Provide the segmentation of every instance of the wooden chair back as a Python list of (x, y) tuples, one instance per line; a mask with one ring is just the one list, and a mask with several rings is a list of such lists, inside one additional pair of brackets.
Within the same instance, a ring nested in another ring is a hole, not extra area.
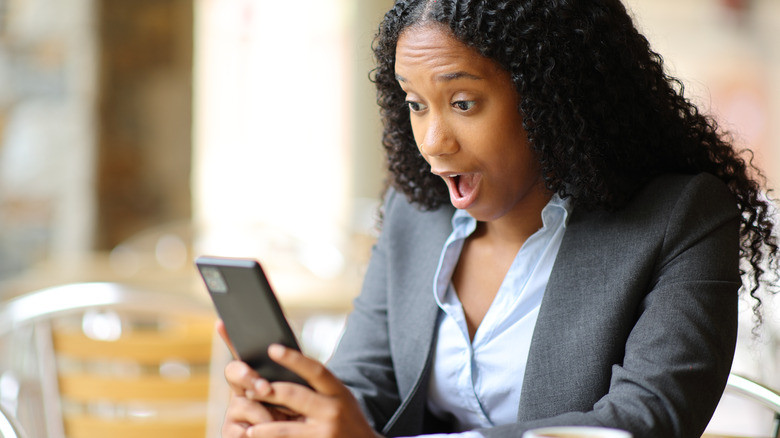
[(31, 342), (11, 353), (22, 356), (25, 346), (35, 357), (25, 363), (35, 363), (36, 372), (31, 373), (17, 367), (15, 376), (28, 375), (18, 381), (39, 381), (37, 390), (20, 391), (16, 400), (22, 410), (28, 409), (27, 422), (50, 438), (144, 437), (189, 438), (206, 436), (210, 385), (210, 364), (213, 352), (214, 326), (215, 315), (209, 303), (192, 297), (136, 289), (114, 283), (85, 283), (59, 286), (26, 294), (7, 303), (0, 309), (0, 335), (32, 332)]

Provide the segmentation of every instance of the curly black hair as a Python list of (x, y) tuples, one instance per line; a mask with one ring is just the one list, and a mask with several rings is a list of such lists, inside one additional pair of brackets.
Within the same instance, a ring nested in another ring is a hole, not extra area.
[(441, 23), (459, 40), (509, 71), (521, 101), (519, 107), (530, 146), (538, 158), (547, 189), (575, 201), (577, 208), (621, 209), (648, 180), (662, 173), (710, 173), (721, 179), (731, 190), (742, 213), (740, 257), (748, 264), (742, 272), (751, 295), (755, 298), (754, 311), (760, 320), (758, 289), (766, 272), (777, 265), (778, 247), (773, 232), (770, 203), (762, 194), (762, 174), (752, 165), (749, 151), (737, 151), (712, 117), (703, 114), (683, 94), (683, 83), (665, 73), (662, 57), (651, 49), (648, 41), (636, 28), (621, 0), (398, 0), (385, 16), (373, 46), (377, 64), (372, 78), (377, 88), (377, 98), (384, 125), (382, 141), (387, 153), (390, 184), (424, 209), (434, 209), (448, 202), (447, 188), (439, 177), (433, 174), (416, 147), (404, 94), (395, 77), (395, 50), (400, 33), (408, 27), (424, 23)]

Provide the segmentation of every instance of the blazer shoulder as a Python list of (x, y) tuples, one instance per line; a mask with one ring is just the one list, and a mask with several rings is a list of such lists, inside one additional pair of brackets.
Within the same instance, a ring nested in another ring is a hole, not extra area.
[[(664, 242), (674, 241), (681, 236), (691, 239), (727, 223), (737, 223), (739, 212), (736, 201), (726, 184), (713, 175), (702, 173), (697, 175), (677, 174), (661, 175), (648, 182), (624, 207), (615, 211), (603, 210), (580, 210), (575, 207), (563, 242), (565, 250), (570, 252), (575, 248), (585, 251), (589, 248), (611, 248), (616, 252), (649, 254), (660, 249)], [(644, 252), (637, 250), (642, 247)]]
[(405, 195), (394, 188), (390, 187), (385, 194), (382, 210), (382, 224), (381, 222), (382, 233), (394, 230), (400, 230), (407, 232), (413, 229), (424, 228), (430, 229), (431, 225), (449, 224), (455, 209), (450, 205), (446, 204), (431, 210), (427, 210), (420, 206), (409, 201)]
[(695, 174), (668, 174), (660, 175), (651, 180), (643, 190), (661, 190), (681, 193), (679, 192), (690, 191), (703, 193), (707, 193), (719, 198), (734, 199), (726, 183), (711, 173), (702, 172)]
[(713, 218), (722, 217), (733, 217), (739, 213), (735, 196), (724, 182), (710, 173), (699, 173), (694, 175), (678, 174), (662, 175), (649, 182), (631, 202), (641, 209), (651, 208), (664, 215), (671, 215), (674, 211), (683, 212), (689, 212), (694, 211), (696, 216)]

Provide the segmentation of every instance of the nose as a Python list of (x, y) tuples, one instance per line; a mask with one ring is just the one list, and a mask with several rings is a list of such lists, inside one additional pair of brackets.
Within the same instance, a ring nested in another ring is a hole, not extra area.
[(449, 126), (443, 118), (436, 115), (432, 114), (428, 117), (427, 124), (424, 128), (424, 136), (421, 143), (419, 143), (419, 148), (422, 154), (426, 156), (441, 156), (455, 153), (458, 149), (458, 145)]

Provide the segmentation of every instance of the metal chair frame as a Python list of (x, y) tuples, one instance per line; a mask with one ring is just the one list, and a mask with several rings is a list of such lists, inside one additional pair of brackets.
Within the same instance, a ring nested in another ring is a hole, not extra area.
[[(0, 336), (5, 336), (22, 327), (35, 327), (34, 340), (38, 351), (42, 351), (44, 355), (53, 357), (39, 357), (40, 375), (47, 435), (51, 438), (64, 436), (62, 417), (57, 386), (57, 372), (54, 361), (50, 335), (45, 334), (52, 318), (78, 314), (88, 309), (107, 308), (122, 312), (149, 312), (154, 309), (174, 309), (192, 314), (214, 315), (213, 309), (206, 300), (200, 301), (192, 297), (148, 290), (117, 283), (104, 283), (75, 283), (56, 286), (31, 292), (12, 299), (0, 305)], [(216, 354), (222, 355), (221, 351), (217, 354), (213, 349), (212, 358)]]
[(18, 423), (14, 416), (7, 412), (0, 402), (0, 438), (25, 438), (26, 436), (22, 428)]
[(780, 393), (777, 392), (761, 384), (742, 376), (733, 373), (728, 376), (726, 391), (741, 395), (748, 398), (773, 411), (774, 413), (774, 421), (771, 438), (780, 438)]

